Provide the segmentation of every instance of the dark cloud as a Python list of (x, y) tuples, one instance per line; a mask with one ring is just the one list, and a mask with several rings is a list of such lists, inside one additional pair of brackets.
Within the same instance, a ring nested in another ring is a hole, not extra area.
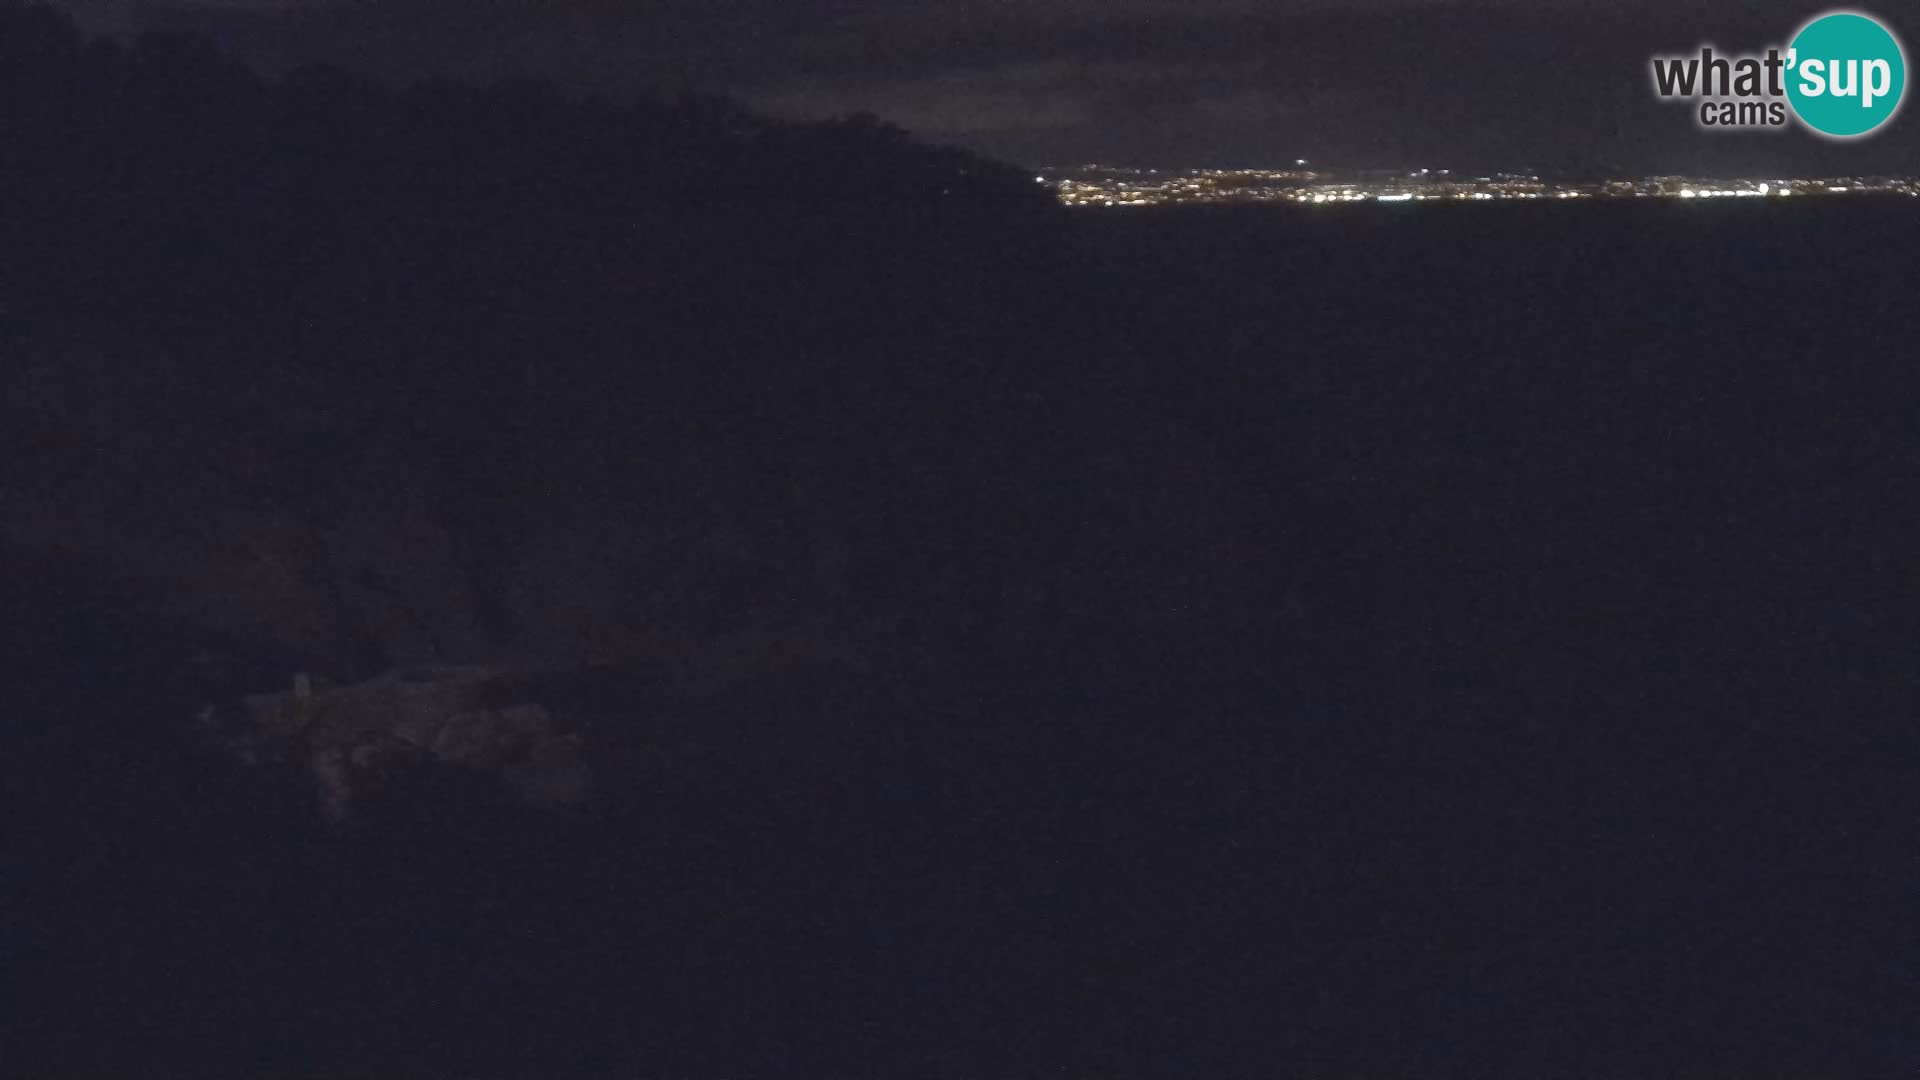
[(194, 5), (76, 0), (97, 22), (203, 31), (269, 67), (321, 59), (397, 78), (534, 74), (582, 89), (621, 93), (686, 84), (733, 94), (794, 117), (870, 109), (921, 133), (1032, 163), (1098, 159), (1159, 165), (1261, 163), (1302, 157), (1355, 166), (1590, 167), (1740, 171), (1780, 167), (1864, 171), (1916, 168), (1914, 143), (1898, 130), (1852, 146), (1822, 142), (1796, 132), (1714, 136), (1697, 131), (1681, 107), (1653, 100), (1646, 73), (1647, 57), (1710, 42), (1739, 50), (1780, 42), (1819, 7), (1773, 0), (1734, 5), (1693, 0), (1537, 0), (1527, 3), (1384, 0), (1336, 5), (1308, 0), (542, 0), (361, 0), (351, 3), (239, 0)]

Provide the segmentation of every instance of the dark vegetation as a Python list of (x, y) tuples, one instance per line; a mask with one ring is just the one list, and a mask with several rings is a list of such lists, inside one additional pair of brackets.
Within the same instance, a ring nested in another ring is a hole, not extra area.
[[(44, 8), (0, 6), (0, 599), (4, 872), (0, 877), (0, 1074), (30, 1076), (1180, 1075), (1885, 1072), (1911, 1065), (1916, 466), (1912, 208), (1901, 205), (1069, 217), (1019, 171), (918, 143), (874, 120), (784, 126), (713, 99), (586, 103), (535, 86), (382, 88), (324, 71), (267, 84), (190, 41), (86, 42)], [(298, 784), (198, 757), (183, 726), (208, 699), (282, 687), (296, 670), (352, 680), (419, 659), (593, 671), (606, 797), (582, 816), (533, 816), (451, 785), (350, 833), (321, 827)]]

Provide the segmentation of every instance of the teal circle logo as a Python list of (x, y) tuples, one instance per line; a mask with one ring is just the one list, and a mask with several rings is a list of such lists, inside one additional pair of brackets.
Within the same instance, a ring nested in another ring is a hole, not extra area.
[(1815, 132), (1837, 139), (1861, 137), (1882, 126), (1899, 111), (1905, 88), (1905, 58), (1900, 43), (1889, 30), (1874, 18), (1851, 12), (1834, 12), (1815, 19), (1801, 30), (1790, 45), (1788, 98), (1797, 116)]

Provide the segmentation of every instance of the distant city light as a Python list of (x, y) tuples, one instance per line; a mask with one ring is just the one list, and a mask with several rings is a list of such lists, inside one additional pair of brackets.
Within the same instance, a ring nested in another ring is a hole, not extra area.
[(1045, 171), (1035, 180), (1052, 185), (1061, 201), (1070, 206), (1119, 206), (1142, 207), (1183, 204), (1289, 203), (1315, 205), (1364, 202), (1551, 200), (1677, 198), (1686, 200), (1856, 194), (1899, 194), (1920, 197), (1920, 178), (1722, 179), (1664, 176), (1585, 181), (1552, 181), (1529, 175), (1510, 174), (1454, 179), (1449, 169), (1338, 175), (1308, 169), (1306, 159), (1299, 159), (1288, 169), (1192, 169), (1168, 172), (1097, 166)]

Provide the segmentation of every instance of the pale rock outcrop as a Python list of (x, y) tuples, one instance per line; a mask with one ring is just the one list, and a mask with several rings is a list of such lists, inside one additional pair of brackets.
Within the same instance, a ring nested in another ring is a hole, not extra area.
[(325, 817), (336, 822), (348, 821), (370, 803), (401, 794), (435, 768), (460, 770), (483, 776), (531, 807), (561, 807), (584, 803), (593, 788), (584, 737), (523, 691), (526, 683), (511, 673), (487, 667), (422, 666), (398, 669), (368, 682), (342, 686), (298, 674), (288, 692), (247, 696), (230, 705), (210, 708), (201, 714), (201, 731), (220, 749), (248, 765), (292, 764), (308, 774)]

